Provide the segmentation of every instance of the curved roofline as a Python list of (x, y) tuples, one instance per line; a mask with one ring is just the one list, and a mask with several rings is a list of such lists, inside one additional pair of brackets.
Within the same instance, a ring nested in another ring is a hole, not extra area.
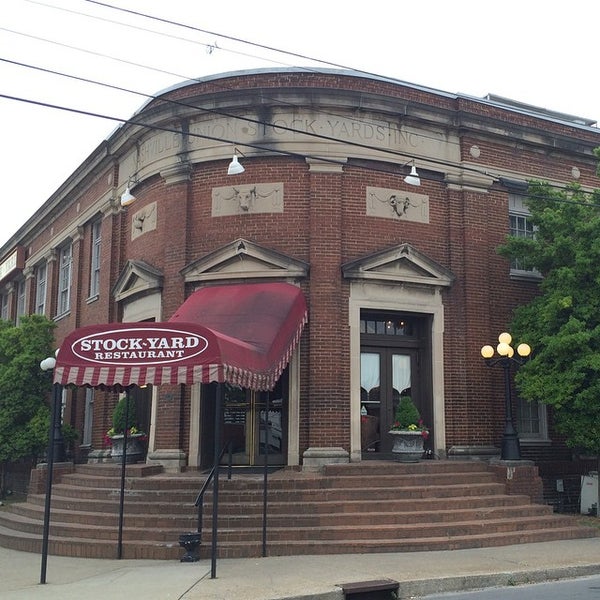
[[(454, 93), (389, 77), (358, 70), (297, 67), (264, 67), (253, 69), (246, 69), (217, 73), (193, 79), (184, 80), (159, 91), (145, 102), (131, 115), (132, 117), (142, 112), (146, 106), (159, 97), (188, 86), (214, 81), (226, 78), (246, 76), (269, 73), (319, 73), (369, 79), (406, 87), (419, 91), (429, 93), (456, 100), (463, 99), (510, 111), (580, 128), (597, 130), (597, 122), (594, 120), (532, 105), (489, 93), (484, 98), (458, 92)], [(126, 123), (122, 123), (105, 139), (108, 139)]]

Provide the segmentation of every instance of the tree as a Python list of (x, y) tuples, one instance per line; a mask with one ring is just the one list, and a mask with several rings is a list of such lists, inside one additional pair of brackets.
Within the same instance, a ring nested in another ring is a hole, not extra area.
[(519, 370), (515, 378), (521, 397), (530, 401), (536, 400), (552, 406), (556, 428), (564, 434), (568, 445), (600, 454), (600, 190), (585, 194), (577, 184), (559, 191), (546, 183), (532, 182), (529, 186), (527, 203), (535, 229), (535, 238), (512, 237), (498, 250), (505, 256), (518, 260), (526, 268), (535, 268), (541, 273), (540, 294), (528, 304), (516, 309), (511, 327), (515, 339), (526, 341), (533, 347), (533, 358)]
[(46, 403), (51, 387), (51, 378), (40, 370), (40, 361), (53, 353), (53, 330), (55, 326), (52, 321), (40, 315), (23, 316), (18, 327), (7, 321), (0, 321), (0, 493), (4, 488), (4, 471), (7, 463), (25, 458), (35, 458), (47, 447), (49, 427), (49, 408)]

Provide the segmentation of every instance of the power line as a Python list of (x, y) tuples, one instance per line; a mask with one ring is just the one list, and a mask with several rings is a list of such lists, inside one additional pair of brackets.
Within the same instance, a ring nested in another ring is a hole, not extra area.
[(350, 67), (328, 61), (317, 59), (301, 54), (283, 50), (254, 42), (247, 41), (240, 38), (206, 30), (190, 25), (155, 16), (125, 8), (116, 6), (96, 0), (83, 0), (86, 2), (137, 16), (144, 18), (206, 34), (212, 35), (240, 43), (245, 44), (273, 52), (280, 53), (305, 60), (346, 70), (350, 70), (374, 77), (381, 78), (383, 77), (377, 74), (365, 71), (358, 71)]
[[(0, 27), (0, 31), (5, 31), (10, 33), (72, 50), (115, 61), (124, 64), (176, 77), (181, 80), (195, 81), (201, 84), (201, 79), (130, 61), (104, 53), (89, 50), (38, 36), (16, 31), (11, 29)], [(14, 61), (2, 59), (13, 64), (61, 76), (111, 88), (117, 90), (127, 92), (145, 97), (146, 98), (155, 99), (159, 96), (118, 87), (98, 81), (70, 75), (65, 73)], [(297, 104), (283, 101), (273, 98), (268, 98), (275, 103), (284, 106), (290, 106), (294, 108), (300, 108)], [(219, 88), (228, 91), (234, 91), (234, 88), (219, 83), (215, 83)], [(320, 114), (336, 116), (341, 117), (340, 113), (335, 113), (324, 111), (319, 111)], [(356, 118), (354, 119), (358, 122), (372, 124), (377, 122)], [(314, 135), (309, 132), (304, 132), (290, 128), (290, 130), (307, 135)], [(435, 137), (420, 134), (421, 137), (438, 141)], [(50, 5), (40, 3), (33, 0), (26, 0), (35, 4), (40, 4), (54, 8)], [(301, 68), (310, 72), (318, 72), (314, 70), (303, 67)], [(363, 73), (353, 69), (351, 73)], [(226, 115), (235, 118), (240, 118), (239, 116), (231, 115)], [(255, 121), (259, 124), (269, 124), (259, 121)], [(367, 145), (363, 145), (370, 149), (376, 149)], [(407, 155), (411, 158), (420, 158), (415, 156)], [(386, 152), (386, 150), (377, 148), (382, 152)], [(166, 35), (159, 32), (155, 32), (161, 35)], [(96, 17), (89, 15), (92, 19)], [(196, 43), (203, 44), (199, 42), (191, 42)]]
[[(273, 123), (266, 121), (238, 115), (221, 110), (203, 107), (182, 101), (144, 93), (132, 89), (114, 85), (86, 78), (68, 74), (0, 57), (0, 62), (35, 70), (54, 75), (141, 96), (147, 99), (160, 100), (166, 103), (196, 110), (206, 113), (259, 125), (263, 126), (276, 127)], [(422, 158), (411, 154), (378, 147), (349, 140), (343, 140), (331, 136), (294, 128), (280, 124), (276, 124), (277, 129), (303, 135), (310, 138), (314, 138), (375, 151), (403, 158), (414, 159)], [(66, 110), (90, 116), (99, 116), (94, 113), (87, 113), (86, 111), (61, 107)], [(448, 163), (431, 158), (427, 162), (438, 164), (447, 168)], [(45, 106), (49, 108), (60, 108), (56, 105), (50, 105), (40, 101), (39, 106)], [(26, 99), (22, 99), (26, 102), (34, 104), (38, 101)], [(236, 142), (237, 145), (250, 147), (250, 144)], [(126, 119), (118, 119), (123, 123)]]
[[(263, 49), (341, 68), (390, 81), (399, 82), (399, 80), (384, 77), (371, 73), (293, 53), (230, 36), (202, 29), (174, 21), (119, 7), (95, 0), (83, 0), (89, 3), (167, 24), (220, 37)], [(56, 71), (5, 59), (0, 59), (5, 62), (24, 67), (52, 74), (141, 96), (150, 99), (162, 98), (163, 101), (230, 118), (242, 120), (264, 126), (274, 126), (268, 122), (232, 114), (150, 94)], [(171, 132), (182, 133), (176, 129), (153, 127), (145, 123), (91, 112), (12, 96), (5, 95), (1, 97), (89, 116), (106, 119), (122, 123), (130, 123)], [(378, 147), (349, 140), (343, 140), (328, 136), (278, 125), (279, 129), (301, 134), (308, 137), (314, 137), (350, 146), (360, 147), (405, 158), (416, 159), (422, 159), (422, 157)], [(128, 61), (116, 57), (71, 46), (61, 43), (4, 28), (0, 28), (2, 30), (32, 38), (78, 51), (92, 54), (127, 64), (193, 81), (200, 81), (179, 74), (141, 64)], [(109, 22), (172, 38), (206, 46), (200, 42), (108, 19), (71, 10), (32, 0), (26, 0), (31, 3)], [(323, 159), (324, 158), (278, 151), (272, 148), (266, 148), (262, 146), (205, 136), (197, 136), (224, 142), (294, 156)], [(462, 165), (461, 169), (498, 179), (498, 176), (484, 170)], [(427, 161), (445, 167), (457, 166), (444, 161), (428, 158)], [(220, 87), (229, 91), (233, 89), (221, 85)], [(367, 123), (367, 120), (355, 119), (359, 122)], [(289, 105), (298, 108), (296, 104), (286, 103)], [(333, 161), (338, 165), (340, 161)]]
[[(242, 146), (276, 154), (298, 158), (303, 160), (310, 159), (317, 161), (344, 166), (348, 165), (347, 161), (331, 159), (326, 157), (288, 151), (257, 144), (243, 143), (234, 140), (190, 132), (172, 128), (149, 124), (135, 119), (125, 119), (104, 114), (91, 112), (8, 95), (0, 93), (0, 98), (27, 103), (39, 106), (112, 121), (121, 123), (125, 125), (135, 125), (149, 129), (184, 135), (191, 137), (231, 144), (235, 146)], [(518, 194), (527, 198), (553, 201), (600, 208), (600, 204), (563, 198), (550, 197), (522, 194)], [(367, 166), (357, 163), (350, 165), (363, 170), (391, 175), (400, 175), (402, 174), (389, 169), (377, 168), (371, 165)], [(575, 191), (546, 183), (550, 187), (564, 193)], [(439, 179), (420, 175), (421, 179), (439, 182)], [(501, 180), (497, 176), (481, 171), (477, 173)], [(577, 190), (583, 194), (592, 198), (593, 193)]]
[[(398, 79), (386, 76), (295, 53), (220, 33), (202, 29), (176, 21), (171, 20), (93, 0), (82, 0), (115, 11), (119, 11), (177, 27), (189, 29), (257, 48), (325, 65), (350, 71), (354, 74), (362, 75), (397, 84), (408, 84)], [(182, 37), (124, 22), (106, 18), (79, 11), (75, 11), (36, 0), (25, 0), (30, 3), (92, 19), (98, 20), (149, 33), (202, 46), (211, 51), (217, 50), (281, 65), (292, 66), (289, 62), (269, 59), (262, 56), (237, 51), (214, 44), (206, 44), (197, 40)], [(147, 65), (140, 65), (115, 57), (98, 53), (93, 54), (119, 62), (175, 76), (189, 81), (201, 81), (197, 78), (159, 70)], [(88, 52), (86, 50), (42, 38), (36, 38), (42, 41), (63, 46), (77, 51)], [(271, 97), (270, 100), (277, 104), (299, 108), (296, 104)], [(234, 89), (219, 82), (212, 82), (223, 90), (230, 91)], [(318, 73), (322, 71), (306, 66), (298, 67), (308, 72)], [(335, 116), (344, 116), (339, 113), (320, 110), (318, 113)], [(372, 124), (377, 122), (355, 118), (358, 122)], [(434, 137), (421, 134), (421, 137), (437, 141)]]

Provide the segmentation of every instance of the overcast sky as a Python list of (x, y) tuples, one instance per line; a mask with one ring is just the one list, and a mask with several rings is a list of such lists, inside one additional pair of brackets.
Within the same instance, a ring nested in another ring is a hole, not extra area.
[[(371, 0), (365, 3), (336, 0), (304, 0), (292, 3), (279, 0), (224, 0), (217, 2), (193, 0), (108, 0), (104, 3), (88, 0), (3, 0), (0, 27), (0, 162), (4, 211), (0, 223), (0, 245), (4, 244), (113, 130), (136, 111), (152, 95), (183, 80), (241, 69), (302, 66), (331, 68), (348, 67), (448, 92), (482, 97), (490, 93), (545, 108), (600, 121), (598, 46), (600, 3), (596, 0), (572, 0), (567, 3), (520, 0)], [(9, 96), (114, 118), (107, 120), (3, 97)], [(104, 86), (43, 72), (39, 68), (106, 84)], [(114, 7), (157, 17), (162, 21), (124, 12)], [(113, 88), (125, 88), (137, 93), (120, 91)]]

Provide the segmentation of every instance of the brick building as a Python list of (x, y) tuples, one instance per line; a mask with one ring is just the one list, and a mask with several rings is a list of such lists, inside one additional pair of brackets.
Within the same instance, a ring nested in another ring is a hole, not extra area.
[[(412, 395), (430, 429), (429, 448), (437, 457), (496, 456), (504, 428), (503, 374), (487, 369), (479, 351), (507, 328), (513, 307), (536, 294), (538, 275), (520, 270), (495, 252), (510, 230), (525, 235), (530, 231), (523, 196), (527, 179), (542, 179), (560, 187), (576, 180), (585, 190), (600, 187), (593, 150), (600, 145), (600, 133), (593, 122), (493, 97), (473, 98), (351, 72), (271, 69), (225, 74), (182, 83), (152, 99), (103, 143), (1, 249), (1, 318), (17, 320), (20, 314), (42, 313), (56, 320), (57, 347), (71, 331), (84, 326), (117, 322), (168, 321), (195, 290), (213, 286), (285, 282), (299, 287), (308, 306), (308, 321), (293, 355), (270, 397), (271, 439), (268, 458), (273, 464), (314, 466), (322, 463), (390, 457), (391, 443), (387, 434), (400, 393)], [(140, 426), (149, 432), (147, 461), (161, 463), (169, 470), (206, 467), (212, 460), (214, 385), (163, 385), (134, 390)], [(63, 391), (64, 418), (81, 432), (75, 460), (102, 461), (107, 454), (103, 441), (118, 394), (81, 387)], [(238, 464), (259, 464), (265, 444), (260, 426), (265, 394), (229, 385), (225, 395), (224, 433), (235, 442), (234, 459)], [(544, 407), (516, 401), (515, 414), (524, 455), (537, 460), (570, 458)], [(228, 176), (228, 167), (234, 153), (245, 171)], [(120, 198), (127, 187), (136, 199), (124, 208)], [(406, 176), (416, 171), (420, 185)]]

